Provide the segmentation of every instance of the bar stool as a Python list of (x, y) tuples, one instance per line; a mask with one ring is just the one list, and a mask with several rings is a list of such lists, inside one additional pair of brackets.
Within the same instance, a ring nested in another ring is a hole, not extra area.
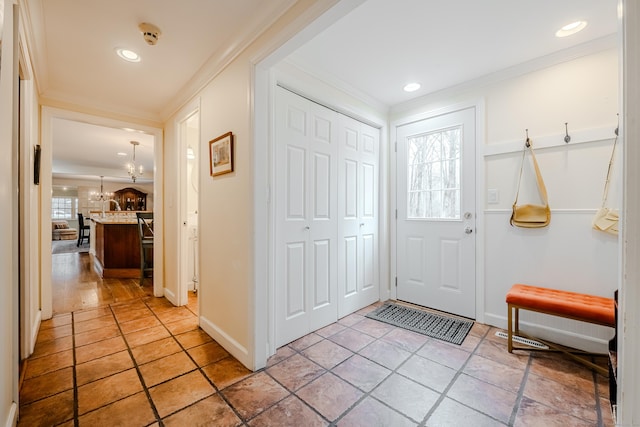
[(153, 273), (153, 243), (154, 239), (153, 224), (153, 213), (141, 212), (136, 213), (137, 218), (140, 244), (140, 286), (142, 286), (144, 281), (145, 273), (149, 272)]
[(77, 247), (79, 247), (82, 243), (82, 242), (86, 237), (87, 243), (89, 243), (90, 235), (90, 227), (89, 225), (85, 225), (84, 220), (83, 214), (81, 213), (77, 213), (78, 219), (78, 234)]

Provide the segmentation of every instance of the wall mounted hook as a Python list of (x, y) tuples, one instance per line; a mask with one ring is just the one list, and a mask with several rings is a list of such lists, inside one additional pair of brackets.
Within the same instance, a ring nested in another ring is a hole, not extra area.
[(564, 139), (565, 143), (569, 143), (571, 139), (571, 137), (568, 133), (568, 122), (565, 122), (565, 135)]
[(530, 146), (530, 141), (528, 133), (528, 129), (525, 129), (526, 135), (525, 147), (526, 146), (528, 149)]

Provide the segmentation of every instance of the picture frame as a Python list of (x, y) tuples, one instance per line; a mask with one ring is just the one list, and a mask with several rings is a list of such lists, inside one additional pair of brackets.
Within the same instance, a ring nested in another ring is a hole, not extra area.
[(209, 142), (210, 166), (210, 174), (212, 177), (232, 172), (234, 164), (233, 136), (232, 132), (228, 132), (214, 139)]

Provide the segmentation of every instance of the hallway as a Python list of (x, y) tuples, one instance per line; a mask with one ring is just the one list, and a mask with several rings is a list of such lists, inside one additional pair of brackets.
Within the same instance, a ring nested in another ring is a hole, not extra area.
[(506, 341), (495, 336), (496, 329), (476, 323), (461, 346), (446, 343), (363, 317), (373, 305), (279, 349), (265, 369), (254, 373), (247, 370), (198, 327), (196, 297), (191, 295), (189, 306), (173, 307), (165, 298), (121, 293), (116, 299), (96, 307), (59, 315), (42, 323), (34, 355), (28, 360), (20, 394), (20, 426), (190, 426), (194, 425), (219, 426), (468, 426), (613, 426), (608, 402), (608, 379), (557, 355), (507, 354)]

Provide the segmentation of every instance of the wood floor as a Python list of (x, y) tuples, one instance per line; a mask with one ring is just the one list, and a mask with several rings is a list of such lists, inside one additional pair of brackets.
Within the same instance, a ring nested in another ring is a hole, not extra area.
[(93, 266), (93, 255), (86, 253), (52, 254), (52, 286), (53, 314), (55, 315), (104, 306), (110, 304), (147, 296), (153, 295), (153, 282), (151, 278), (146, 278), (141, 288), (138, 279), (101, 278), (96, 272)]

